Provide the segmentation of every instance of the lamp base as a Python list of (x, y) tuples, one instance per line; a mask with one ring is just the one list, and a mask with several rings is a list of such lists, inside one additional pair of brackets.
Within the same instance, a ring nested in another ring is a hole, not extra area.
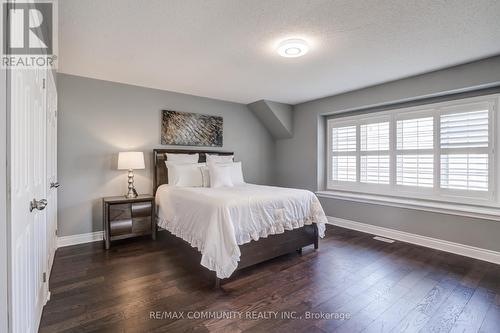
[(134, 182), (134, 176), (133, 171), (131, 168), (128, 172), (128, 193), (126, 194), (125, 195), (126, 198), (131, 199), (136, 198), (138, 195), (136, 189), (135, 191)]
[(133, 188), (131, 193), (130, 189), (128, 193), (124, 195), (126, 198), (131, 199), (138, 197), (138, 193), (137, 192), (134, 187), (134, 190)]

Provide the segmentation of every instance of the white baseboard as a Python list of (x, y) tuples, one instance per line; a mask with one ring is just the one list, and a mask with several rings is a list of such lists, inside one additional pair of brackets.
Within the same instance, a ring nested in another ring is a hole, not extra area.
[(104, 235), (103, 231), (99, 231), (97, 232), (87, 233), (68, 236), (58, 237), (57, 242), (57, 246), (58, 248), (67, 246), (80, 244), (92, 242), (99, 241), (103, 240), (103, 235)]
[(484, 249), (462, 244), (429, 237), (396, 230), (372, 225), (334, 217), (328, 216), (329, 223), (337, 226), (346, 228), (397, 240), (422, 246), (469, 257), (498, 264), (500, 264), (500, 252)]

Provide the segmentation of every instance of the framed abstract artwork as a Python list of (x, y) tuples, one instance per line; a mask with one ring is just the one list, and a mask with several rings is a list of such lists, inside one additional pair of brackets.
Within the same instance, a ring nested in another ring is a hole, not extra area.
[(198, 146), (223, 147), (223, 117), (208, 115), (184, 112), (166, 110), (162, 110), (161, 140), (161, 144), (166, 145)]

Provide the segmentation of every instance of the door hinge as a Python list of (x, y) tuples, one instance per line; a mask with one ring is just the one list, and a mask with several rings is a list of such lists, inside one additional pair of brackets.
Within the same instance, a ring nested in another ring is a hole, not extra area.
[(57, 237), (58, 233), (58, 230), (56, 228), (55, 230), (55, 234)]
[(48, 282), (47, 281), (46, 276), (46, 272), (43, 272), (42, 277), (43, 284), (44, 283)]
[(42, 79), (42, 89), (45, 89), (46, 87), (46, 79), (44, 79), (46, 78)]

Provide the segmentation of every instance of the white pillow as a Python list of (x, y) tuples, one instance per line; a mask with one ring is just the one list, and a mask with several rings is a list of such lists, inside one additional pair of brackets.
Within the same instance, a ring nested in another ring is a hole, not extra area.
[[(229, 163), (215, 163), (215, 165), (220, 166), (225, 166), (231, 168), (231, 178), (233, 185), (238, 185), (243, 184), (245, 183), (242, 171), (242, 163), (240, 162), (233, 162)], [(201, 168), (203, 180), (203, 187), (210, 187), (210, 176), (209, 169), (207, 166), (203, 166), (199, 168)]]
[(226, 165), (230, 166), (231, 170), (231, 178), (234, 185), (244, 184), (245, 183), (242, 171), (242, 163), (240, 162), (232, 162), (234, 163), (229, 163)]
[(202, 173), (203, 187), (210, 187), (210, 179), (209, 168), (205, 165), (204, 165), (200, 167)]
[(192, 164), (194, 163), (198, 163), (199, 159), (199, 153), (190, 154), (172, 153), (166, 153), (166, 158), (168, 162), (179, 163), (187, 164), (188, 163)]
[(234, 185), (232, 181), (232, 165), (212, 163), (208, 164), (210, 179), (210, 188), (229, 187), (233, 187)]
[(165, 161), (165, 164), (168, 170), (168, 183), (174, 185), (176, 181), (176, 177), (175, 170), (172, 168), (176, 165), (191, 165), (194, 163), (185, 163), (179, 162)]
[(182, 187), (203, 187), (203, 179), (202, 175), (201, 168), (205, 164), (201, 163), (199, 164), (167, 164), (168, 172), (168, 181), (170, 185)]
[(234, 156), (235, 155), (222, 155), (210, 154), (206, 154), (206, 160), (207, 164), (214, 162), (217, 163), (228, 163), (233, 162)]

